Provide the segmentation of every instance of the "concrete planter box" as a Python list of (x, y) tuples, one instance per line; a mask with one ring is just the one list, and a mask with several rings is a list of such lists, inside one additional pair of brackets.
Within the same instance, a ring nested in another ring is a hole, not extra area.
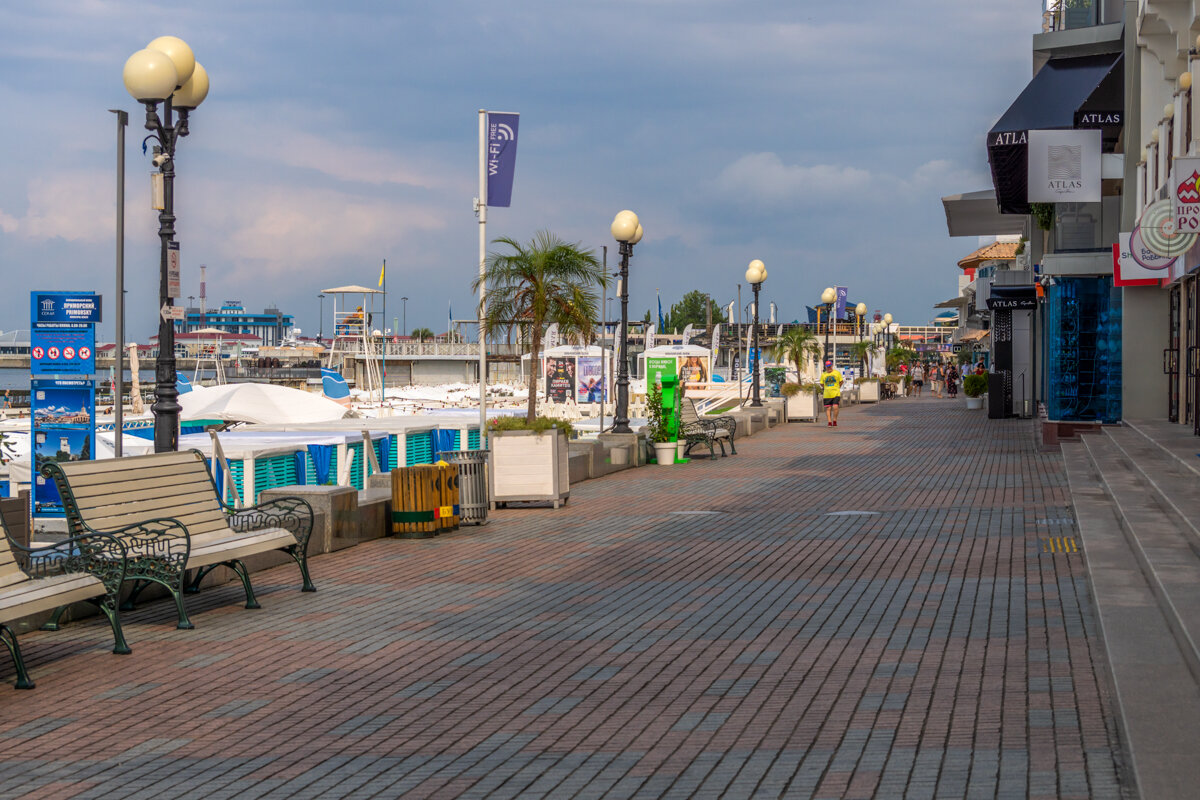
[(859, 391), (859, 401), (862, 403), (876, 403), (880, 401), (880, 383), (877, 381), (862, 381), (857, 384)]
[(515, 501), (549, 501), (555, 509), (565, 503), (570, 494), (568, 442), (561, 431), (552, 430), (540, 434), (533, 431), (499, 431), (489, 433), (490, 501), (493, 509), (500, 503)]
[(974, 397), (967, 396), (966, 399), (966, 407), (970, 410), (978, 410), (983, 408), (984, 396)]
[(787, 418), (788, 422), (805, 421), (816, 422), (822, 414), (822, 399), (820, 394), (816, 392), (802, 392), (787, 399)]

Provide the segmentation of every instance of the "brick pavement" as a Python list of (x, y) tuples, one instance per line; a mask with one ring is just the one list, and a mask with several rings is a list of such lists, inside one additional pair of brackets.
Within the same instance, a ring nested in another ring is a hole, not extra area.
[[(244, 611), (233, 584), (194, 597), (196, 631), (176, 631), (161, 604), (126, 617), (133, 656), (114, 657), (98, 620), (22, 638), (39, 689), (19, 693), (0, 687), (0, 797), (658, 797), (1119, 798), (1116, 740), (1081, 554), (1043, 552), (1042, 537), (1074, 533), (1061, 459), (1035, 450), (1030, 422), (987, 420), (955, 403), (926, 399), (848, 409), (838, 430), (798, 423), (744, 441), (737, 457), (673, 468), (632, 470), (576, 486), (567, 508), (500, 511), (491, 524), (424, 541), (381, 540), (313, 560), (317, 595), (296, 592), (294, 566), (258, 575), (262, 611)], [(3, 658), (0, 675), (12, 685), (11, 665)]]

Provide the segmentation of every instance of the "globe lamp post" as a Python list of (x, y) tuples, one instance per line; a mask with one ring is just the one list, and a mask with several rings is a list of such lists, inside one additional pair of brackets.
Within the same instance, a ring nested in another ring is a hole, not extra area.
[(762, 282), (766, 280), (768, 273), (762, 260), (754, 259), (748, 266), (745, 276), (746, 280), (752, 287), (754, 296), (752, 339), (753, 356), (751, 360), (752, 376), (752, 399), (748, 406), (752, 407), (762, 407), (760, 392), (759, 362), (761, 357), (759, 335), (759, 294)]
[(825, 307), (826, 317), (826, 328), (825, 351), (824, 360), (832, 360), (830, 345), (830, 332), (833, 324), (832, 313), (834, 304), (837, 298), (837, 294), (835, 289), (831, 287), (826, 287), (822, 293), (821, 300)]
[[(178, 450), (179, 411), (174, 344), (174, 299), (179, 295), (177, 281), (169, 281), (168, 266), (175, 234), (173, 204), (174, 158), (178, 139), (187, 136), (189, 115), (206, 98), (209, 88), (208, 74), (195, 59), (191, 48), (177, 37), (163, 35), (129, 57), (123, 68), (124, 85), (131, 96), (146, 107), (145, 127), (150, 133), (146, 140), (154, 140), (152, 164), (159, 169), (155, 184), (161, 187), (161, 197), (155, 206), (159, 210), (160, 264), (160, 306), (159, 349), (156, 364), (155, 401), (151, 408), (155, 418), (154, 431), (155, 453)], [(157, 111), (160, 103), (163, 111), (161, 119)]]
[(640, 242), (644, 232), (637, 215), (633, 211), (623, 210), (616, 215), (611, 225), (610, 230), (614, 238), (619, 244), (619, 251), (621, 256), (619, 294), (621, 304), (620, 349), (618, 356), (618, 368), (615, 417), (612, 433), (632, 433), (628, 417), (629, 387), (628, 332), (628, 282), (629, 260), (632, 254), (634, 245)]

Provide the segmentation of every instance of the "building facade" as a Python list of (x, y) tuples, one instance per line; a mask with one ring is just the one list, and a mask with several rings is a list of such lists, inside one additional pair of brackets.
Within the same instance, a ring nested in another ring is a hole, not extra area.
[(257, 337), (264, 346), (277, 346), (290, 337), (294, 326), (293, 315), (283, 313), (278, 308), (268, 307), (260, 313), (248, 312), (239, 300), (227, 300), (217, 310), (204, 310), (188, 306), (184, 320), (175, 323), (176, 333), (193, 333), (200, 330), (213, 329), (230, 334), (244, 334)]

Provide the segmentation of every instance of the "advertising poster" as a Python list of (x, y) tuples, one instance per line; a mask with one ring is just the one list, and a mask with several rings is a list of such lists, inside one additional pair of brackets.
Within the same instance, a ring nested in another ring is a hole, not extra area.
[(42, 516), (61, 515), (63, 511), (61, 500), (53, 483), (40, 475), (44, 463), (89, 460), (94, 457), (95, 431), (94, 384), (92, 380), (47, 380), (33, 379), (31, 387), (31, 411), (33, 418), (33, 513)]
[(572, 396), (575, 386), (575, 360), (571, 358), (547, 358), (546, 363), (546, 390), (548, 398), (555, 403), (566, 403)]
[(764, 370), (766, 387), (767, 389), (766, 396), (773, 398), (778, 398), (783, 396), (782, 391), (782, 387), (786, 380), (786, 373), (787, 371), (785, 367), (766, 367)]
[(678, 374), (685, 383), (706, 382), (710, 379), (707, 358), (700, 356), (679, 356), (678, 361)]
[(578, 377), (578, 402), (597, 403), (607, 399), (607, 389), (601, 357), (587, 356), (589, 357), (579, 357), (577, 361)]

